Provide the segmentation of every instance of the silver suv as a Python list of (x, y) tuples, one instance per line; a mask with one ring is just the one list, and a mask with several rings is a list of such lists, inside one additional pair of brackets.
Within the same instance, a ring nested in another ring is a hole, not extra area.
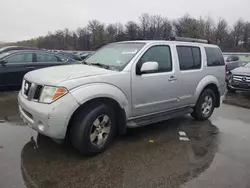
[(61, 66), (37, 70), (26, 74), (23, 81), (23, 85), (18, 97), (20, 113), (24, 122), (40, 133), (54, 139), (62, 139), (69, 138), (75, 148), (84, 154), (91, 155), (104, 151), (110, 144), (116, 134), (124, 134), (127, 127), (139, 127), (190, 113), (196, 120), (205, 120), (209, 118), (216, 107), (220, 107), (220, 96), (225, 92), (225, 65), (221, 50), (218, 46), (209, 44), (204, 41), (184, 38), (173, 41), (130, 41), (114, 43), (105, 46), (89, 57), (80, 65)]

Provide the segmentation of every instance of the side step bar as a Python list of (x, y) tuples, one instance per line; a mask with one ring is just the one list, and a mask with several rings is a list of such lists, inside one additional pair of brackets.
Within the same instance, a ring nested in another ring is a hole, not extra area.
[(155, 123), (166, 120), (181, 116), (183, 116), (192, 112), (193, 111), (192, 108), (188, 107), (183, 108), (174, 110), (168, 111), (163, 112), (151, 115), (138, 118), (132, 119), (134, 120), (129, 120), (127, 123), (127, 127), (132, 128), (139, 127)]

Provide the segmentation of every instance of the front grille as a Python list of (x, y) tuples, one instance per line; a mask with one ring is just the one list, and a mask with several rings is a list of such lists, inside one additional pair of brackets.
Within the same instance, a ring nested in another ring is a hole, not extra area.
[(43, 87), (44, 86), (38, 85), (37, 86), (34, 93), (33, 99), (35, 100), (39, 100)]
[(233, 81), (237, 82), (250, 83), (250, 76), (240, 75), (233, 75)]
[(30, 91), (31, 87), (32, 84), (28, 81), (25, 80), (23, 86), (23, 92), (26, 97), (27, 97)]
[(38, 85), (33, 83), (26, 80), (24, 80), (23, 83), (22, 92), (25, 97), (29, 100), (38, 101), (40, 97), (43, 87), (42, 85)]

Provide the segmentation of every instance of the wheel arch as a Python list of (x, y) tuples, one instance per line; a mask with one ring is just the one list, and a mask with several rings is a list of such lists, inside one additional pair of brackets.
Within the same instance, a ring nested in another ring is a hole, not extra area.
[(210, 89), (214, 91), (216, 99), (215, 103), (215, 107), (219, 107), (220, 105), (220, 96), (219, 87), (219, 83), (216, 77), (212, 75), (207, 75), (209, 76), (204, 77), (199, 83), (196, 89), (195, 95), (196, 99), (196, 103), (198, 101), (199, 97), (204, 90), (206, 89)]
[(126, 130), (126, 115), (125, 111), (120, 105), (118, 102), (111, 98), (105, 97), (97, 97), (99, 98), (94, 98), (88, 101), (87, 101), (81, 105), (75, 110), (70, 119), (69, 122), (67, 129), (67, 136), (73, 124), (74, 118), (83, 110), (91, 105), (106, 104), (112, 108), (113, 109), (114, 109), (115, 116), (117, 128), (117, 134), (125, 134)]
[(124, 134), (126, 131), (126, 124), (127, 116), (128, 118), (130, 112), (128, 99), (124, 93), (118, 88), (112, 85), (108, 84), (90, 84), (92, 85), (87, 85), (83, 87), (75, 89), (76, 90), (71, 91), (72, 94), (76, 99), (79, 104), (79, 107), (74, 111), (69, 120), (68, 126), (67, 129), (67, 136), (72, 124), (72, 123), (77, 114), (85, 108), (86, 108), (90, 105), (96, 105), (102, 103), (106, 104), (112, 108), (114, 109), (116, 120), (118, 134)]

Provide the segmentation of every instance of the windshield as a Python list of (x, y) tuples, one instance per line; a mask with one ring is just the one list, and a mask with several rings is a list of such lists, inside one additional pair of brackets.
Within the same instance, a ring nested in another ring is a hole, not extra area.
[(99, 64), (104, 66), (113, 68), (121, 71), (127, 64), (136, 54), (145, 44), (146, 43), (113, 43), (108, 45), (107, 45), (99, 50), (95, 53), (86, 59), (84, 62), (88, 64)]
[(0, 55), (0, 59), (10, 54), (11, 53), (4, 52), (6, 53), (1, 53)]
[(250, 62), (249, 62), (245, 64), (244, 67), (250, 68)]

